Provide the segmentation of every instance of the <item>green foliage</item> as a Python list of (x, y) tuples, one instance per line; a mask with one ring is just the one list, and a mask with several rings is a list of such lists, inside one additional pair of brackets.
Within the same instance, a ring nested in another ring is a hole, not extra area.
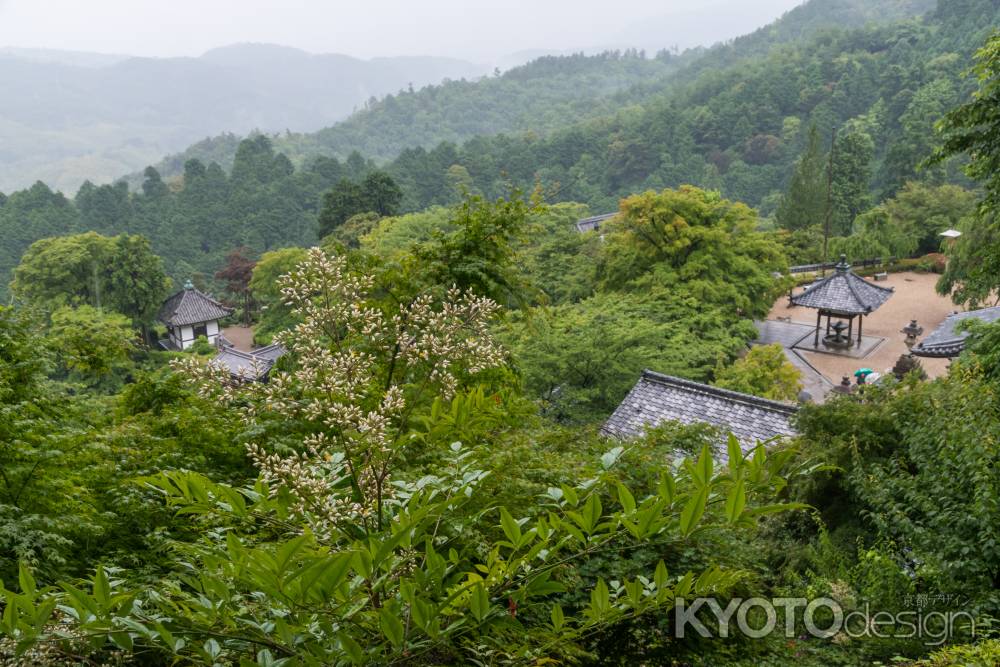
[(649, 192), (627, 198), (621, 202), (621, 215), (608, 226), (598, 276), (599, 284), (608, 289), (647, 292), (654, 289), (677, 289), (703, 303), (730, 308), (734, 316), (762, 317), (769, 311), (775, 298), (786, 287), (773, 276), (787, 270), (787, 260), (782, 246), (773, 235), (756, 231), (757, 218), (754, 211), (742, 204), (725, 200), (718, 193), (685, 186), (675, 191)]
[[(671, 607), (677, 597), (725, 592), (741, 574), (712, 567), (671, 575), (662, 561), (650, 572), (635, 572), (612, 583), (601, 577), (588, 582), (589, 600), (568, 610), (558, 603), (568, 566), (592, 553), (609, 549), (625, 552), (644, 542), (670, 542), (728, 526), (750, 529), (760, 516), (796, 506), (759, 505), (783, 485), (787, 457), (767, 458), (762, 453), (730, 462), (729, 471), (715, 474), (708, 447), (676, 472), (661, 471), (657, 494), (635, 497), (620, 480), (615, 466), (620, 450), (605, 455), (600, 473), (583, 483), (550, 488), (535, 515), (515, 518), (504, 506), (471, 517), (465, 508), (485, 474), (475, 469), (475, 455), (456, 443), (439, 474), (401, 483), (385, 530), (358, 539), (348, 531), (329, 536), (336, 546), (324, 544), (310, 533), (258, 542), (234, 530), (208, 533), (196, 543), (184, 545), (185, 564), (152, 595), (108, 577), (102, 568), (80, 586), (37, 587), (29, 570), (22, 567), (17, 591), (4, 591), (9, 604), (0, 629), (23, 652), (36, 642), (56, 639), (47, 627), (56, 604), (63, 605), (75, 630), (96, 637), (91, 649), (149, 650), (201, 664), (291, 658), (307, 663), (367, 663), (417, 657), (452, 662), (489, 656), (522, 662), (552, 659), (580, 650), (579, 643), (595, 631)], [(191, 473), (170, 473), (148, 479), (173, 509), (208, 525), (281, 517), (290, 508), (280, 495), (272, 500), (264, 486), (239, 490)], [(462, 540), (462, 530), (481, 523), (490, 530), (489, 544), (476, 548)], [(745, 502), (733, 504), (734, 493)]]
[(278, 288), (278, 278), (288, 273), (305, 258), (306, 252), (303, 248), (285, 248), (264, 253), (254, 267), (249, 287), (255, 299), (260, 305), (260, 318), (254, 333), (258, 342), (267, 343), (273, 334), (291, 327), (294, 321)]
[(424, 278), (442, 286), (454, 286), (491, 298), (499, 303), (510, 306), (521, 306), (529, 304), (537, 298), (536, 288), (526, 282), (517, 264), (519, 242), (527, 230), (529, 216), (540, 209), (536, 201), (527, 202), (516, 192), (508, 199), (500, 199), (492, 202), (471, 194), (451, 212), (448, 232), (434, 232), (431, 240), (413, 248), (413, 254), (422, 267)]
[(847, 507), (828, 500), (829, 522), (836, 527), (855, 521), (849, 518), (862, 513), (881, 538), (896, 546), (892, 556), (912, 570), (924, 591), (950, 591), (968, 598), (967, 611), (995, 616), (1000, 606), (996, 593), (1000, 572), (997, 568), (1000, 480), (996, 474), (998, 409), (996, 386), (983, 377), (974, 364), (962, 364), (947, 377), (927, 384), (911, 380), (899, 386), (869, 387), (860, 398), (847, 398), (804, 409), (798, 424), (810, 446), (830, 452), (831, 461), (845, 468), (842, 476), (831, 478), (832, 488), (818, 488), (815, 492), (850, 503)]
[(972, 645), (951, 646), (937, 650), (927, 660), (921, 660), (918, 665), (929, 667), (983, 667), (1000, 663), (1000, 640), (992, 639), (987, 639)]
[(415, 244), (431, 241), (437, 233), (447, 233), (454, 230), (450, 220), (452, 213), (447, 207), (433, 207), (423, 211), (381, 219), (361, 240), (361, 247), (381, 257), (391, 257), (407, 250)]
[(872, 173), (871, 164), (874, 157), (874, 141), (863, 128), (855, 125), (837, 139), (834, 149), (831, 171), (830, 200), (830, 234), (845, 234), (850, 232), (855, 218), (870, 207), (870, 185)]
[(544, 407), (554, 418), (575, 422), (601, 420), (617, 406), (644, 368), (698, 380), (707, 380), (719, 358), (733, 358), (754, 335), (752, 323), (732, 316), (723, 309), (704, 304), (695, 298), (676, 295), (663, 289), (651, 295), (605, 293), (571, 304), (553, 307), (543, 315), (515, 318), (507, 335), (529, 394), (542, 399)]
[(403, 194), (392, 177), (382, 171), (370, 171), (360, 184), (344, 179), (340, 180), (323, 198), (323, 205), (319, 215), (319, 237), (323, 238), (334, 232), (351, 218), (362, 213), (374, 213), (381, 217), (396, 215)]
[(65, 306), (52, 313), (49, 333), (50, 343), (67, 369), (96, 382), (122, 366), (128, 361), (130, 353), (135, 349), (135, 334), (128, 319), (123, 315), (102, 312), (88, 305), (76, 307)]
[(775, 213), (776, 222), (784, 229), (797, 230), (824, 223), (825, 219), (827, 196), (827, 165), (822, 151), (819, 133), (814, 124), (809, 132), (806, 148), (795, 165), (788, 188)]
[(994, 33), (976, 54), (972, 72), (979, 87), (972, 99), (947, 114), (938, 125), (942, 138), (942, 145), (929, 162), (935, 165), (954, 155), (967, 155), (969, 160), (965, 173), (981, 183), (985, 191), (976, 216), (959, 227), (963, 234), (949, 251), (949, 264), (938, 284), (939, 292), (950, 293), (956, 302), (974, 306), (989, 301), (999, 285), (997, 278), (1000, 273), (1000, 225), (996, 216), (1000, 207), (1000, 182), (997, 175), (1000, 153), (997, 149), (1000, 125), (995, 112), (1000, 95), (1000, 34)]
[(106, 306), (128, 317), (132, 325), (145, 330), (152, 322), (168, 290), (169, 282), (164, 272), (162, 260), (152, 252), (148, 240), (140, 236), (124, 234), (108, 238), (93, 232), (43, 239), (30, 246), (16, 269), (11, 287), (16, 297), (26, 302), (49, 308), (56, 308), (62, 305), (85, 305), (99, 308)]
[(714, 384), (719, 387), (776, 400), (795, 401), (802, 388), (800, 372), (787, 358), (781, 344), (753, 346), (746, 355), (728, 366), (719, 366), (715, 372)]

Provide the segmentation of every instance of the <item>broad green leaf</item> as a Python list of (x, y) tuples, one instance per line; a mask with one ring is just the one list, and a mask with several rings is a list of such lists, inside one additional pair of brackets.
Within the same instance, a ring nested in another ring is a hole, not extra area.
[(560, 631), (564, 625), (565, 621), (564, 613), (560, 605), (554, 604), (551, 610), (551, 620), (553, 628), (557, 631)]
[(516, 547), (519, 543), (521, 538), (521, 529), (517, 521), (511, 515), (505, 507), (500, 507), (501, 523), (501, 527), (508, 540)]
[(619, 482), (616, 488), (619, 501), (625, 512), (630, 514), (634, 512), (636, 508), (636, 503), (634, 497), (627, 487)]
[(742, 513), (746, 503), (746, 497), (743, 479), (739, 480), (732, 485), (727, 498), (726, 507), (727, 518), (730, 523), (734, 523), (738, 520)]
[(36, 591), (36, 582), (29, 568), (24, 562), (20, 562), (18, 574), (20, 588), (22, 593), (32, 598), (33, 598)]
[(694, 531), (704, 512), (706, 506), (710, 488), (706, 485), (692, 495), (682, 511), (680, 518), (680, 529), (683, 535), (688, 536)]
[(490, 602), (488, 594), (482, 582), (477, 582), (471, 591), (470, 606), (472, 612), (477, 621), (482, 622), (489, 612), (490, 606)]
[(396, 649), (402, 647), (404, 636), (404, 631), (403, 626), (395, 610), (387, 606), (379, 610), (380, 625), (383, 633)]
[(734, 434), (729, 433), (727, 438), (728, 462), (730, 473), (735, 479), (739, 475), (742, 465), (743, 460), (742, 451), (738, 440)]

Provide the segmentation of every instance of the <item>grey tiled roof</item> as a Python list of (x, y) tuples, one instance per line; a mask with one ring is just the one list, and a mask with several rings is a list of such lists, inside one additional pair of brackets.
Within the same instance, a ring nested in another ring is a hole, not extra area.
[(612, 218), (617, 215), (617, 211), (612, 213), (609, 213), (590, 217), (579, 220), (575, 223), (576, 228), (578, 232), (585, 232), (599, 229), (603, 222)]
[(876, 285), (856, 275), (843, 259), (832, 274), (817, 281), (804, 292), (791, 298), (791, 302), (795, 305), (825, 310), (836, 314), (853, 315), (865, 315), (875, 310), (892, 296), (894, 289)]
[(1000, 307), (992, 307), (983, 309), (953, 314), (949, 316), (932, 332), (913, 348), (913, 352), (916, 356), (929, 357), (955, 357), (961, 354), (965, 346), (965, 340), (968, 335), (967, 331), (959, 332), (955, 330), (959, 323), (971, 319), (976, 319), (986, 323), (1000, 322)]
[(279, 345), (271, 345), (249, 353), (238, 350), (232, 347), (222, 347), (210, 363), (220, 365), (230, 372), (233, 378), (241, 380), (258, 380), (265, 379), (279, 357), (285, 353), (285, 349)]
[(628, 439), (641, 436), (648, 427), (658, 425), (666, 421), (676, 421), (684, 424), (707, 423), (734, 434), (744, 449), (752, 448), (758, 442), (778, 436), (792, 436), (796, 434), (789, 421), (797, 411), (797, 407), (783, 403), (645, 370), (637, 383), (601, 429), (603, 434), (622, 439)]
[(233, 313), (235, 309), (227, 307), (196, 289), (192, 288), (185, 288), (168, 298), (164, 303), (157, 318), (165, 324), (173, 327), (197, 324), (221, 319)]

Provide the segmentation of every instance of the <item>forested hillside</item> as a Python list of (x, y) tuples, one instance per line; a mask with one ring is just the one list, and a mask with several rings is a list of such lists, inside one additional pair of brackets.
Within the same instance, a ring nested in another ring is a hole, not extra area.
[[(776, 213), (796, 163), (812, 150), (811, 165), (825, 165), (832, 129), (839, 129), (834, 186), (838, 197), (838, 234), (848, 234), (853, 217), (896, 191), (907, 179), (962, 181), (953, 164), (918, 173), (917, 166), (934, 146), (933, 122), (969, 92), (959, 75), (974, 49), (998, 20), (998, 4), (990, 0), (945, 3), (925, 18), (850, 30), (828, 28), (817, 33), (821, 5), (831, 11), (845, 5), (813, 2), (785, 16), (776, 25), (708, 53), (683, 69), (663, 91), (655, 85), (611, 93), (617, 85), (655, 73), (670, 81), (674, 57), (645, 60), (634, 54), (544, 59), (479, 84), (457, 83), (385, 99), (375, 114), (348, 122), (371, 147), (384, 135), (360, 128), (393, 126), (386, 108), (400, 104), (400, 118), (415, 106), (429, 105), (426, 128), (451, 132), (438, 114), (451, 114), (483, 130), (491, 121), (481, 121), (483, 105), (511, 94), (514, 105), (494, 105), (496, 117), (514, 118), (526, 107), (519, 121), (552, 128), (597, 104), (579, 94), (588, 84), (608, 87), (603, 104), (614, 112), (543, 133), (479, 136), (460, 144), (444, 142), (430, 149), (411, 147), (384, 167), (403, 191), (397, 209), (404, 212), (456, 201), (464, 189), (491, 197), (506, 194), (513, 185), (529, 191), (539, 183), (549, 201), (578, 201), (597, 211), (615, 210), (620, 197), (640, 190), (688, 183), (721, 190), (724, 195), (759, 207), (766, 217)], [(123, 186), (84, 186), (74, 203), (41, 184), (11, 195), (0, 211), (0, 272), (7, 277), (28, 243), (43, 236), (91, 229), (109, 233), (129, 231), (147, 235), (175, 278), (215, 273), (228, 249), (246, 245), (254, 252), (317, 240), (322, 194), (343, 179), (360, 182), (374, 167), (369, 157), (355, 151), (345, 161), (320, 156), (297, 168), (265, 136), (241, 143), (232, 134), (204, 147), (211, 159), (186, 161), (180, 178), (163, 178), (155, 169), (139, 180), (135, 195)], [(446, 112), (428, 102), (438, 93), (462, 111)], [(886, 3), (886, 11), (919, 11), (921, 4)], [(231, 173), (214, 164), (238, 147)], [(522, 99), (509, 92), (521, 85), (531, 92)], [(484, 95), (464, 103), (459, 91)], [(568, 83), (547, 93), (554, 80)], [(715, 58), (718, 68), (701, 64)], [(632, 95), (642, 103), (625, 105)], [(530, 104), (534, 93), (544, 103)]]
[[(380, 163), (395, 157), (406, 148), (431, 148), (441, 142), (461, 142), (473, 137), (502, 133), (527, 133), (534, 138), (584, 119), (611, 116), (670, 90), (671, 74), (683, 70), (687, 73), (677, 79), (688, 80), (707, 69), (717, 69), (752, 56), (764, 55), (780, 44), (803, 40), (823, 30), (887, 23), (921, 15), (935, 6), (935, 0), (888, 0), (877, 2), (858, 0), (811, 1), (797, 7), (772, 24), (726, 45), (674, 54), (664, 49), (647, 59), (634, 52), (601, 54), (596, 56), (545, 57), (486, 80), (451, 82), (389, 95), (334, 126), (312, 133), (292, 133), (273, 137), (277, 149), (298, 164), (319, 154), (344, 159), (354, 150)], [(180, 172), (187, 158), (216, 161), (226, 168), (230, 167), (239, 140), (230, 134), (205, 140), (155, 166), (167, 177)]]
[[(814, 126), (819, 130), (825, 150), (834, 129), (842, 130), (841, 160), (857, 163), (848, 172), (869, 174), (867, 189), (877, 197), (893, 193), (907, 179), (917, 176), (916, 167), (932, 148), (934, 120), (968, 92), (959, 76), (972, 52), (1000, 22), (1000, 7), (991, 0), (944, 3), (926, 18), (853, 30), (831, 29), (802, 41), (778, 44), (765, 55), (739, 60), (720, 68), (706, 68), (686, 82), (671, 87), (669, 94), (612, 115), (584, 122), (543, 137), (513, 135), (475, 138), (461, 145), (441, 144), (432, 150), (410, 149), (385, 168), (404, 186), (406, 207), (417, 209), (440, 200), (448, 192), (447, 171), (457, 165), (469, 175), (471, 187), (492, 196), (512, 182), (527, 188), (538, 180), (559, 199), (581, 201), (601, 210), (613, 210), (621, 196), (640, 190), (689, 183), (719, 189), (727, 196), (760, 206), (765, 214), (772, 213)], [(941, 178), (937, 173), (920, 177)]]
[(197, 58), (102, 58), (93, 55), (7, 50), (0, 57), (0, 155), (0, 191), (27, 186), (40, 179), (56, 188), (74, 190), (86, 179), (102, 183), (139, 169), (206, 136), (227, 132), (315, 130), (348, 116), (371, 98), (395, 92), (411, 84), (420, 86), (449, 79), (487, 75), (487, 67), (445, 58), (384, 58), (368, 61), (335, 54), (315, 55), (285, 47), (245, 44), (212, 50)]
[[(421, 146), (430, 148), (442, 141), (458, 142), (480, 135), (526, 131), (543, 134), (578, 120), (610, 114), (622, 106), (638, 102), (662, 88), (668, 76), (699, 56), (693, 52), (679, 57), (663, 51), (654, 58), (632, 51), (594, 55), (546, 56), (503, 73), (475, 81), (460, 80), (408, 90), (369, 101), (364, 110), (335, 125), (312, 133), (285, 133), (271, 137), (278, 149), (299, 164), (321, 155), (345, 158), (354, 150), (382, 163), (397, 156), (404, 148)], [(229, 134), (204, 140), (156, 165), (166, 178), (180, 172), (188, 158), (215, 161), (229, 169), (240, 138)]]

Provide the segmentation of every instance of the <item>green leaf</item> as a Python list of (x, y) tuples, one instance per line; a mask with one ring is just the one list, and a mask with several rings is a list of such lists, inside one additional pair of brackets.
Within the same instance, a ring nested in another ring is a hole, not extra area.
[(29, 568), (24, 562), (19, 562), (19, 573), (18, 575), (20, 588), (22, 593), (32, 598), (33, 598), (36, 591), (36, 582)]
[(108, 607), (110, 599), (110, 589), (109, 582), (103, 567), (99, 565), (96, 569), (93, 581), (93, 593), (94, 597), (101, 607), (105, 609)]
[(357, 664), (362, 664), (366, 661), (364, 651), (360, 644), (356, 641), (345, 631), (340, 633), (338, 637), (341, 647), (347, 654), (352, 663)]
[(711, 481), (713, 469), (713, 462), (711, 449), (707, 443), (703, 447), (696, 466), (697, 473), (697, 477), (702, 484), (706, 485)]
[(404, 631), (403, 626), (395, 610), (387, 606), (379, 610), (380, 625), (383, 633), (396, 649), (402, 647), (404, 636)]
[(603, 515), (603, 508), (601, 504), (600, 499), (597, 493), (593, 493), (589, 497), (583, 509), (582, 515), (585, 525), (581, 526), (588, 533), (592, 533)]
[(727, 438), (728, 462), (731, 475), (738, 475), (742, 465), (743, 460), (742, 451), (738, 440), (734, 434), (729, 433)]
[(521, 529), (517, 521), (511, 515), (506, 508), (500, 507), (501, 522), (501, 526), (505, 535), (508, 539), (515, 547), (519, 544), (521, 537)]
[(625, 512), (630, 514), (634, 512), (636, 508), (636, 503), (634, 497), (627, 487), (619, 482), (616, 488), (619, 501)]
[(731, 488), (727, 498), (726, 507), (726, 511), (727, 517), (730, 523), (734, 523), (740, 518), (746, 503), (746, 496), (743, 480), (738, 480)]
[(658, 485), (658, 492), (661, 498), (669, 504), (672, 503), (676, 490), (675, 482), (673, 476), (668, 472), (661, 473)]
[(591, 607), (596, 613), (598, 617), (604, 616), (610, 610), (610, 593), (607, 585), (602, 578), (599, 578), (594, 588), (591, 593)]
[(706, 485), (691, 496), (681, 513), (680, 520), (680, 530), (684, 536), (688, 536), (694, 531), (704, 512), (706, 506), (710, 488)]
[(564, 625), (565, 621), (564, 613), (560, 605), (554, 604), (551, 610), (551, 618), (552, 626), (557, 632), (561, 630)]
[(668, 580), (668, 570), (663, 560), (660, 560), (655, 568), (654, 577), (654, 582), (657, 589), (663, 588), (666, 584)]
[(490, 602), (488, 594), (482, 582), (477, 582), (472, 589), (470, 603), (471, 611), (478, 622), (482, 622), (490, 611)]
[(617, 461), (625, 449), (620, 446), (604, 453), (601, 457), (601, 461), (602, 467), (606, 470), (610, 469)]
[(810, 505), (803, 503), (795, 502), (791, 503), (771, 504), (753, 508), (747, 511), (747, 515), (754, 517), (787, 511), (796, 510), (800, 510), (811, 509)]

